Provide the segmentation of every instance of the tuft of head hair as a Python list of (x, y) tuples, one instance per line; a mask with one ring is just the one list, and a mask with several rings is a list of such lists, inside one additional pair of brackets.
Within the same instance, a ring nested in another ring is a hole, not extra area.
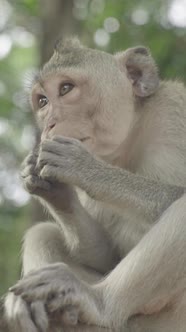
[(60, 54), (60, 53), (64, 53), (64, 51), (70, 51), (74, 49), (84, 48), (83, 47), (83, 46), (77, 37), (72, 37), (70, 38), (64, 38), (66, 39), (61, 38), (57, 40), (54, 47), (54, 51)]
[(42, 75), (46, 75), (46, 73), (57, 71), (62, 68), (69, 67), (80, 67), (82, 63), (84, 63), (85, 54), (84, 49), (85, 47), (82, 45), (77, 37), (74, 37), (70, 38), (62, 38), (58, 39), (55, 45), (53, 54), (49, 61), (45, 64), (41, 72)]

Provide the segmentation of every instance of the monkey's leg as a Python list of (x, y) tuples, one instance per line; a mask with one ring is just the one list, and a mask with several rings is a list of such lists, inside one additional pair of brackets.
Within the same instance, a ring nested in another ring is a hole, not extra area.
[(141, 315), (131, 318), (128, 322), (128, 328), (130, 332), (185, 332), (186, 328), (186, 291), (177, 298), (177, 302), (171, 306), (166, 308), (159, 313), (150, 315)]
[[(152, 321), (156, 321), (156, 326), (161, 326), (161, 319), (163, 322), (163, 311), (165, 311), (165, 317), (169, 317), (171, 323), (168, 330), (162, 328), (162, 332), (175, 332), (175, 326), (186, 326), (186, 244), (186, 195), (173, 203), (165, 212), (156, 224), (142, 239), (138, 244), (121, 262), (99, 286), (104, 289), (105, 303), (106, 321), (110, 319), (111, 326), (121, 326), (130, 317), (137, 314), (157, 314)], [(149, 331), (151, 331), (150, 320), (149, 318)], [(184, 294), (184, 301), (180, 298)], [(166, 313), (170, 309), (170, 315)], [(152, 322), (152, 332), (154, 326)], [(161, 312), (160, 316), (156, 313)], [(179, 304), (182, 300), (182, 305)], [(182, 329), (181, 332), (186, 330)]]
[(49, 222), (40, 223), (28, 230), (25, 236), (23, 247), (23, 275), (27, 275), (30, 271), (38, 269), (50, 264), (57, 262), (63, 262), (69, 265), (77, 275), (91, 283), (94, 282), (100, 278), (101, 274), (98, 273), (91, 269), (84, 267), (83, 264), (78, 264), (78, 259), (75, 257), (70, 259), (71, 253), (67, 250), (68, 240), (65, 236), (60, 230), (58, 226), (54, 224)]

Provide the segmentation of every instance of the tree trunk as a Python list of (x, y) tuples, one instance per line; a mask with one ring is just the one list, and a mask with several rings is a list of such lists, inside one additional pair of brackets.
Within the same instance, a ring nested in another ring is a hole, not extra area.
[(40, 0), (40, 8), (42, 29), (41, 34), (41, 43), (40, 47), (41, 61), (41, 65), (49, 59), (52, 54), (53, 48), (55, 43), (58, 38), (62, 38), (71, 35), (76, 34), (80, 34), (81, 27), (79, 22), (73, 17), (73, 0), (53, 0), (55, 1), (47, 0)]

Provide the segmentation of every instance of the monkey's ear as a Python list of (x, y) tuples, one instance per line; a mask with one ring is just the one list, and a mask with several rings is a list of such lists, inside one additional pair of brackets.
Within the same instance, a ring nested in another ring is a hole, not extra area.
[(121, 64), (121, 67), (125, 67), (126, 72), (128, 77), (132, 83), (135, 95), (141, 97), (145, 97), (149, 96), (154, 93), (157, 89), (159, 85), (159, 79), (158, 70), (156, 65), (148, 49), (144, 47), (140, 46), (139, 47), (131, 48), (123, 52), (117, 53), (115, 56)]

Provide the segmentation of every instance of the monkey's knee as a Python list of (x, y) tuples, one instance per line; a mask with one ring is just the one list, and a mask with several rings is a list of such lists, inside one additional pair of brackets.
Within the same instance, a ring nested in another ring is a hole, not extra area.
[(186, 314), (185, 316), (186, 308), (186, 293), (182, 293), (175, 301), (175, 303), (164, 309), (160, 313), (149, 315), (138, 315), (129, 319), (128, 324), (129, 331), (134, 332), (171, 332), (185, 332), (186, 320)]
[(24, 237), (24, 247), (29, 246), (33, 247), (33, 243), (37, 248), (41, 247), (42, 249), (45, 248), (49, 247), (50, 243), (52, 243), (55, 247), (56, 245), (61, 246), (62, 240), (62, 233), (61, 233), (59, 228), (57, 225), (50, 222), (42, 222), (44, 223), (39, 223), (36, 225), (30, 228), (26, 233)]
[(66, 255), (65, 250), (64, 239), (61, 232), (58, 226), (49, 222), (44, 222), (36, 225), (30, 228), (26, 233), (24, 238), (23, 247), (23, 273), (26, 274), (31, 270), (40, 268), (51, 263), (57, 262), (64, 261), (65, 255)]

